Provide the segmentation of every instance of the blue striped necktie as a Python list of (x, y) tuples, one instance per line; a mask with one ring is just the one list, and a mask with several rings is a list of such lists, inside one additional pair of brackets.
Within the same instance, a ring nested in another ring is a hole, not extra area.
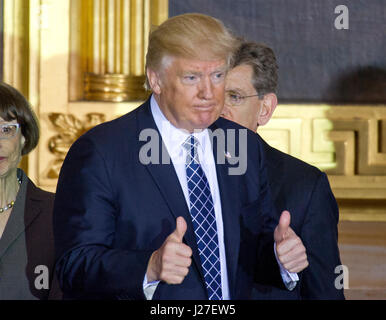
[(187, 151), (186, 166), (187, 181), (190, 204), (190, 211), (195, 232), (198, 249), (207, 289), (209, 300), (222, 300), (221, 275), (217, 229), (213, 201), (208, 181), (199, 162), (197, 151), (198, 140), (191, 134), (182, 145)]

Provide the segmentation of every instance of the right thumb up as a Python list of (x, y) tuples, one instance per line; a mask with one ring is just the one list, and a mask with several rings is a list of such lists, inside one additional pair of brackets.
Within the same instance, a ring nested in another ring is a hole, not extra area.
[(187, 229), (187, 225), (185, 219), (181, 216), (176, 219), (176, 228), (174, 232), (173, 233), (174, 236), (177, 241), (182, 243), (182, 241)]

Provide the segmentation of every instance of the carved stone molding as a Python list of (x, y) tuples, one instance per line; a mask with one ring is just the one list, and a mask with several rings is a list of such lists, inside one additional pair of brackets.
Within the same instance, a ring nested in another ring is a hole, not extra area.
[(71, 114), (55, 113), (50, 113), (48, 116), (51, 124), (58, 133), (49, 139), (48, 146), (50, 153), (54, 154), (56, 158), (50, 163), (46, 178), (55, 179), (59, 178), (59, 172), (65, 157), (70, 147), (80, 136), (93, 127), (105, 121), (105, 115), (100, 113), (90, 113), (86, 114), (86, 118), (83, 122)]
[(133, 100), (145, 100), (149, 94), (144, 89), (145, 76), (133, 76), (121, 74), (108, 74), (100, 75), (92, 73), (85, 73), (85, 99), (92, 101), (102, 101), (119, 102)]

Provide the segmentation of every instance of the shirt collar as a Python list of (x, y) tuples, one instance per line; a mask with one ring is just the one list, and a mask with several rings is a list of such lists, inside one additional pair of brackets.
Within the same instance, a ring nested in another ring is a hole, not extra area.
[[(179, 129), (174, 126), (165, 116), (162, 112), (158, 104), (153, 95), (152, 94), (150, 101), (150, 105), (152, 114), (158, 129), (160, 131), (162, 139), (171, 157), (180, 154), (181, 150), (183, 149), (182, 145), (189, 136), (190, 135), (188, 131)], [(210, 146), (209, 134), (207, 128), (199, 132), (194, 132), (193, 135), (199, 142), (199, 147), (200, 145), (204, 152), (208, 146)]]

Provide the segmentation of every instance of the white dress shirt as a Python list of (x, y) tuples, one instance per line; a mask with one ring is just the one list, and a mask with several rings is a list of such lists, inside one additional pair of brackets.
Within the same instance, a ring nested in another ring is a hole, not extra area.
[[(213, 200), (216, 220), (219, 248), (221, 275), (222, 294), (224, 300), (230, 300), (229, 288), (224, 239), (223, 221), (222, 217), (221, 200), (217, 178), (216, 167), (212, 148), (209, 136), (208, 130), (206, 129), (199, 132), (194, 132), (193, 135), (199, 142), (197, 150), (198, 155), (201, 166), (207, 178), (210, 188)], [(190, 208), (190, 202), (188, 190), (185, 164), (187, 155), (183, 144), (190, 135), (188, 131), (179, 129), (172, 125), (166, 118), (160, 109), (153, 95), (150, 101), (151, 111), (156, 124), (174, 167), (182, 189), (188, 208)], [(147, 299), (151, 300), (159, 281), (148, 283), (145, 274), (144, 285), (144, 292)], [(290, 274), (279, 264), (284, 283), (289, 278), (284, 278), (282, 272)]]

